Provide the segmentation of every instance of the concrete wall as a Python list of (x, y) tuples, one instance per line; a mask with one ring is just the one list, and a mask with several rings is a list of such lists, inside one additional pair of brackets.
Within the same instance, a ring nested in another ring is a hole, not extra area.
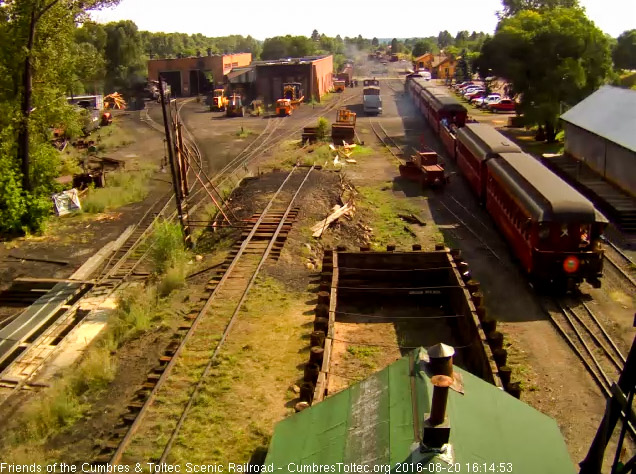
[(237, 53), (239, 54), (218, 55), (197, 57), (164, 59), (153, 59), (148, 61), (148, 76), (149, 80), (158, 80), (159, 73), (164, 72), (180, 72), (181, 78), (181, 95), (186, 96), (190, 95), (192, 88), (190, 82), (190, 71), (196, 70), (200, 70), (205, 73), (212, 72), (214, 79), (214, 83), (218, 85), (223, 83), (223, 76), (228, 73), (234, 67), (241, 67), (248, 66), (251, 62), (251, 53)]
[(565, 139), (565, 152), (586, 164), (600, 175), (630, 194), (636, 195), (636, 153), (626, 149), (592, 133), (564, 121)]

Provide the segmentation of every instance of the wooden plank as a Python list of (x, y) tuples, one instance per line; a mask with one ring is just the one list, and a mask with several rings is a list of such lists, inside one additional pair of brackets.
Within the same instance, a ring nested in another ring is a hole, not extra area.
[(89, 284), (93, 284), (96, 282), (93, 280), (79, 280), (67, 278), (68, 279), (60, 278), (48, 278), (26, 277), (20, 277), (13, 280), (14, 282), (35, 283), (72, 283)]

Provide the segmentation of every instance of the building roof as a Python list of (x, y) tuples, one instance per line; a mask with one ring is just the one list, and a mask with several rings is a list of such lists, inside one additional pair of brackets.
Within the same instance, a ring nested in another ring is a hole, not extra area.
[(425, 59), (425, 58), (432, 57), (433, 57), (433, 54), (430, 52), (428, 52), (414, 59), (415, 62), (418, 62)]
[(258, 66), (267, 66), (286, 65), (305, 64), (309, 64), (329, 57), (333, 55), (323, 55), (319, 56), (314, 56), (299, 58), (286, 58), (274, 60), (253, 61), (251, 65)]
[(448, 61), (451, 61), (452, 57), (443, 55), (437, 55), (439, 56), (435, 56), (432, 63), (432, 67), (434, 68), (439, 66)]
[(533, 157), (524, 153), (501, 153), (499, 158), (489, 160), (487, 164), (492, 173), (502, 179), (524, 205), (533, 218), (539, 222), (547, 222), (552, 221), (581, 223), (606, 222), (605, 218), (594, 207), (592, 203), (575, 189)]
[[(381, 371), (305, 410), (283, 420), (276, 426), (265, 463), (286, 472), (295, 469), (289, 464), (303, 465), (334, 466), (338, 463), (377, 466), (424, 462), (422, 472), (434, 472), (435, 464), (442, 462), (438, 456), (419, 454), (419, 444), (424, 417), (430, 410), (432, 386), (420, 363), (420, 350), (425, 354), (426, 350), (420, 348)], [(574, 473), (574, 468), (556, 422), (550, 418), (492, 385), (455, 366), (454, 371), (462, 376), (464, 394), (449, 390), (447, 412), (450, 422), (450, 442), (455, 463), (510, 463), (516, 474), (563, 474)]]
[(470, 150), (475, 157), (483, 161), (495, 154), (521, 152), (521, 149), (517, 145), (495, 129), (489, 125), (478, 123), (469, 123), (458, 130), (457, 136), (459, 141)]
[(609, 86), (603, 86), (592, 94), (562, 115), (561, 119), (628, 149), (636, 152), (636, 100), (636, 91), (632, 90)]

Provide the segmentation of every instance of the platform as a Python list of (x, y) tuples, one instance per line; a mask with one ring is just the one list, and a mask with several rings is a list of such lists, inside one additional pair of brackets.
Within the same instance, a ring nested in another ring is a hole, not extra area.
[(617, 228), (629, 236), (636, 236), (636, 198), (630, 195), (613, 184), (604, 179), (584, 163), (568, 155), (560, 155), (552, 157), (542, 157), (543, 163), (577, 189), (595, 204)]

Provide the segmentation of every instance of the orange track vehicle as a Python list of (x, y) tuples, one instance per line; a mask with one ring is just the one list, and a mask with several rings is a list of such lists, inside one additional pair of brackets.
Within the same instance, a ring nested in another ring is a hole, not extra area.
[(276, 115), (279, 116), (283, 117), (291, 115), (292, 111), (292, 106), (291, 101), (292, 100), (283, 98), (284, 99), (278, 99), (276, 105)]
[(442, 187), (447, 183), (448, 179), (445, 175), (444, 166), (440, 163), (438, 154), (424, 146), (423, 150), (412, 156), (411, 159), (404, 164), (399, 166), (400, 175), (404, 178), (421, 183), (422, 186), (435, 187)]

